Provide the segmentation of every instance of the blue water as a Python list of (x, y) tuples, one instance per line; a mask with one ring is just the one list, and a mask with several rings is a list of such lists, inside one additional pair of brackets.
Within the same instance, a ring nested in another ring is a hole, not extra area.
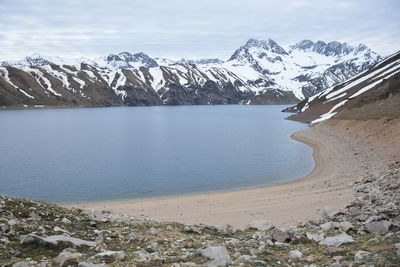
[(123, 199), (221, 190), (276, 183), (304, 176), (311, 171), (314, 165), (311, 148), (290, 138), (291, 133), (307, 128), (305, 124), (284, 120), (285, 114), (280, 112), (285, 106), (274, 105), (262, 106), (221, 105), (217, 106), (172, 106), (62, 109), (14, 110), (0, 111), (0, 194), (63, 203)]

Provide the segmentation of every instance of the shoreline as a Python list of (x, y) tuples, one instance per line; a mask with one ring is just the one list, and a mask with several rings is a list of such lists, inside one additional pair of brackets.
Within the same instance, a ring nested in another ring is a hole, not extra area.
[(77, 207), (87, 209), (107, 210), (114, 213), (125, 214), (143, 218), (155, 219), (161, 221), (175, 221), (187, 224), (196, 224), (203, 223), (211, 225), (219, 225), (230, 224), (234, 226), (244, 226), (250, 222), (261, 219), (270, 221), (276, 225), (285, 226), (292, 225), (319, 217), (324, 206), (343, 208), (353, 199), (353, 194), (350, 184), (363, 175), (374, 172), (371, 165), (371, 161), (378, 163), (380, 159), (370, 154), (372, 144), (360, 146), (359, 139), (348, 133), (348, 127), (335, 127), (334, 123), (322, 123), (305, 130), (292, 134), (292, 138), (312, 147), (315, 164), (314, 168), (308, 175), (292, 180), (275, 184), (246, 188), (211, 192), (147, 198), (68, 204), (63, 207)]

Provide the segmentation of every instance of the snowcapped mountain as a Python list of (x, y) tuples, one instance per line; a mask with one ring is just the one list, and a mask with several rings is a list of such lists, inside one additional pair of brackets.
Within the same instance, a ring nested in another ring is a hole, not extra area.
[(379, 60), (380, 56), (363, 45), (353, 47), (345, 43), (333, 42), (329, 43), (304, 40), (291, 46), (286, 50), (271, 39), (265, 40), (251, 39), (233, 53), (229, 60), (223, 61), (218, 59), (186, 60), (175, 61), (161, 58), (153, 58), (141, 52), (134, 54), (124, 52), (93, 59), (82, 58), (72, 59), (34, 55), (19, 61), (2, 62), (0, 81), (0, 105), (55, 105), (59, 103), (63, 105), (137, 105), (184, 104), (211, 104), (238, 103), (251, 104), (294, 103), (328, 87), (343, 81), (364, 70)]
[(386, 117), (390, 117), (395, 114), (400, 115), (399, 102), (400, 104), (400, 51), (388, 57), (372, 67), (345, 81), (337, 85), (324, 90), (311, 97), (304, 100), (295, 106), (285, 110), (291, 112), (299, 113), (288, 118), (305, 122), (317, 123), (328, 119), (332, 117), (356, 119), (362, 119)]

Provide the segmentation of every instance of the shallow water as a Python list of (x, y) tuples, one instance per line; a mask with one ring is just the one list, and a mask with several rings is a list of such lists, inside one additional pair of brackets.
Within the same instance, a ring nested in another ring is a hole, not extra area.
[(279, 111), (287, 106), (276, 105), (254, 106), (232, 105), (221, 105), (217, 106), (174, 106), (95, 108), (16, 110), (0, 111), (0, 194), (23, 197), (61, 203), (124, 199), (229, 189), (276, 183), (304, 176), (311, 171), (314, 165), (311, 148), (290, 138), (291, 133), (307, 128), (307, 125), (282, 119), (288, 115)]

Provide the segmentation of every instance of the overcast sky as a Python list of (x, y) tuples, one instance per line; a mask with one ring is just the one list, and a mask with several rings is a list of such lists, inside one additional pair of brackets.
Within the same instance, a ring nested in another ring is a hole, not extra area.
[(34, 53), (67, 57), (96, 57), (123, 51), (136, 52), (142, 51), (152, 56), (179, 58), (204, 58), (217, 57), (226, 59), (250, 38), (265, 39), (271, 38), (284, 47), (295, 42), (305, 39), (331, 41), (344, 41), (354, 45), (363, 43), (382, 55), (388, 55), (400, 49), (400, 21), (399, 16), (400, 0), (315, 0), (274, 1), (266, 0), (97, 0), (0, 0), (0, 60), (18, 59)]

